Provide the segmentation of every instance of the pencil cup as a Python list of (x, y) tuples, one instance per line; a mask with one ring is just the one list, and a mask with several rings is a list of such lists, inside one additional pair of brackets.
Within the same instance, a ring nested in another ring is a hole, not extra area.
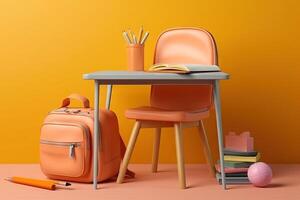
[(138, 44), (131, 44), (127, 46), (127, 52), (128, 70), (131, 71), (144, 71), (144, 45)]

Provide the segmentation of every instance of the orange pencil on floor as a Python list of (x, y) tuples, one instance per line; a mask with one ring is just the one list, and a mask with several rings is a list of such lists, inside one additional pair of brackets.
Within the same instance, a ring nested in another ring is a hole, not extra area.
[(51, 190), (55, 190), (57, 185), (64, 186), (70, 186), (71, 184), (67, 182), (61, 182), (49, 180), (43, 180), (35, 179), (20, 177), (9, 177), (4, 180), (6, 180), (15, 183), (31, 186), (46, 189)]

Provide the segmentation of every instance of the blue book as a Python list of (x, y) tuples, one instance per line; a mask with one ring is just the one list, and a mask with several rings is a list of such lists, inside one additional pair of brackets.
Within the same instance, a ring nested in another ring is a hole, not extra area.
[[(246, 184), (250, 183), (250, 182), (247, 176), (237, 177), (228, 177), (226, 173), (225, 177), (226, 183), (231, 184)], [(222, 178), (220, 173), (216, 173), (216, 178), (220, 185), (222, 182)]]

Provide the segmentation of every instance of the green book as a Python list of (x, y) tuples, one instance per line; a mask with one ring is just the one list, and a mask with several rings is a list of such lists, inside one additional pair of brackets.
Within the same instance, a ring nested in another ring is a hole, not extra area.
[(229, 149), (226, 149), (225, 147), (224, 151), (224, 155), (228, 155), (243, 156), (247, 156), (245, 157), (251, 156), (249, 157), (254, 156), (255, 156), (259, 153), (256, 151), (242, 152)]
[[(254, 163), (250, 162), (244, 162), (228, 161), (224, 161), (224, 167), (227, 168), (225, 167), (230, 168), (246, 168), (251, 167), (249, 166)], [(219, 161), (218, 159), (218, 163), (220, 163)]]

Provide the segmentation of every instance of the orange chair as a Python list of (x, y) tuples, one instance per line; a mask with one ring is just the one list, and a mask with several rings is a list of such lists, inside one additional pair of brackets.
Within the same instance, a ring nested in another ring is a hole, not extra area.
[[(119, 171), (117, 182), (122, 183), (131, 156), (139, 133), (140, 128), (155, 128), (155, 138), (154, 142), (152, 171), (157, 172), (159, 149), (161, 132), (161, 128), (166, 127), (175, 127), (176, 148), (179, 182), (181, 188), (186, 188), (186, 186), (183, 151), (182, 128), (189, 127), (198, 127), (201, 140), (203, 144), (207, 161), (210, 167), (210, 171), (215, 175), (215, 171), (206, 133), (204, 128), (202, 119), (207, 118), (213, 101), (213, 92), (212, 85), (153, 85), (151, 91), (150, 106), (139, 107), (127, 110), (125, 114), (127, 118), (136, 120), (129, 142), (127, 150)], [(154, 58), (154, 63), (185, 64), (194, 64), (217, 65), (217, 49), (213, 38), (211, 34), (205, 30), (193, 28), (179, 28), (165, 31), (160, 36), (157, 42)]]

